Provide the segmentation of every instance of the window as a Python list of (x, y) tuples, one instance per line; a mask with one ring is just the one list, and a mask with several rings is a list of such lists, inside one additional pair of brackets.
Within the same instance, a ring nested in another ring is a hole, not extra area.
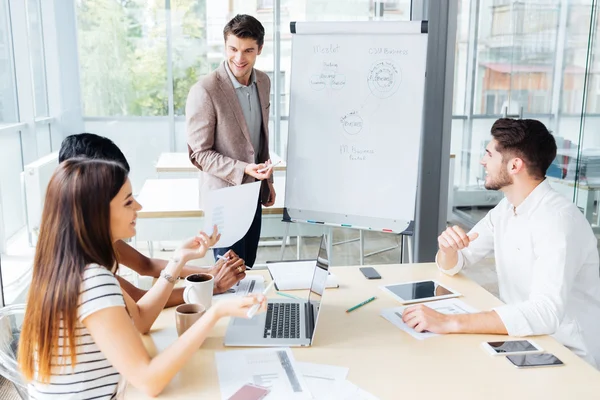
[[(280, 105), (282, 114), (288, 115), (289, 105), (289, 98), (285, 95), (280, 95)], [(270, 102), (273, 106), (275, 100), (274, 97), (274, 84), (273, 86), (274, 76), (273, 71), (262, 71), (266, 73), (271, 81), (271, 85)], [(279, 78), (280, 76), (280, 82), (285, 82), (286, 76), (285, 71), (280, 71)], [(272, 106), (270, 108), (270, 118), (274, 118), (274, 107)]]
[(45, 58), (43, 36), (42, 19), (39, 0), (27, 0), (27, 17), (29, 36), (29, 42), (31, 70), (33, 80), (35, 117), (47, 117), (49, 114), (47, 93), (46, 76)]
[[(184, 0), (171, 0), (171, 28), (172, 58), (174, 108), (175, 115), (184, 115), (186, 101), (189, 90), (201, 77), (207, 75), (212, 69), (208, 57), (207, 26), (206, 6), (205, 1)], [(216, 57), (222, 58), (222, 53), (215, 53)], [(215, 64), (219, 66), (219, 60)]]
[[(384, 0), (378, 2), (382, 3), (383, 1), (384, 11), (400, 11), (404, 9), (404, 8), (407, 4), (405, 3), (408, 3), (408, 8), (410, 11), (410, 0), (409, 2), (401, 0)], [(370, 2), (370, 11), (372, 12), (374, 8), (376, 1), (372, 0)]]
[(128, 1), (100, 0), (77, 0), (78, 41), (82, 99), (84, 106), (84, 116), (161, 116), (168, 115), (166, 24), (165, 1), (132, 0)]
[(542, 92), (531, 92), (529, 98), (529, 108), (530, 112), (535, 113), (547, 113), (550, 108), (550, 99), (545, 92), (541, 91)]
[[(479, 31), (476, 61), (477, 67), (475, 97), (481, 106), (473, 108), (477, 114), (487, 114), (494, 108), (496, 116), (501, 110), (498, 106), (499, 100), (494, 107), (486, 96), (490, 91), (510, 93), (509, 100), (509, 113), (513, 114), (523, 106), (523, 113), (551, 113), (551, 99), (553, 92), (555, 55), (557, 46), (559, 6), (556, 1), (549, 1), (544, 4), (529, 2), (503, 2), (488, 0), (482, 0), (479, 12)], [(529, 97), (528, 92), (535, 92), (535, 96)]]
[(496, 104), (496, 94), (487, 94), (486, 96), (485, 109), (485, 113), (489, 115), (491, 115), (495, 114), (497, 109)]
[(8, 2), (3, 2), (0, 5), (0, 123), (13, 123), (18, 121), (17, 101), (14, 68), (14, 62), (12, 50), (12, 45), (9, 14)]
[(490, 115), (497, 115), (503, 113), (503, 108), (505, 108), (507, 104), (507, 99), (508, 95), (506, 92), (498, 91), (488, 91), (485, 95), (485, 114)]
[(258, 4), (257, 6), (258, 10), (263, 10), (272, 9), (274, 6), (274, 0), (258, 0)]

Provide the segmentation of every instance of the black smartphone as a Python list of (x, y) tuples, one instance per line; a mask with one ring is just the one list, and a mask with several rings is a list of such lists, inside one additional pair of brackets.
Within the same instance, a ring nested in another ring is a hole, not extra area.
[(381, 277), (377, 271), (374, 268), (370, 267), (361, 267), (360, 270), (367, 279), (381, 279)]
[(514, 355), (505, 356), (509, 361), (518, 368), (546, 367), (551, 366), (560, 366), (564, 365), (562, 361), (552, 354), (548, 353), (544, 353), (540, 354)]

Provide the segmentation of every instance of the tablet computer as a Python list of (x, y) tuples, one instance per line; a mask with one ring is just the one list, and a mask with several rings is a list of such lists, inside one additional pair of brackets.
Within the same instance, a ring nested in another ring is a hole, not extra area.
[(535, 342), (525, 339), (520, 340), (512, 340), (488, 342), (483, 342), (482, 346), (490, 355), (517, 355), (528, 354), (543, 353), (544, 350)]
[(512, 363), (515, 367), (520, 368), (533, 368), (540, 367), (561, 366), (565, 364), (562, 361), (552, 354), (548, 353), (544, 353), (540, 354), (512, 355), (507, 355), (506, 359)]
[(419, 281), (393, 284), (381, 286), (381, 289), (387, 292), (404, 304), (423, 302), (433, 300), (438, 300), (461, 296), (461, 294), (438, 282), (433, 280), (425, 280)]

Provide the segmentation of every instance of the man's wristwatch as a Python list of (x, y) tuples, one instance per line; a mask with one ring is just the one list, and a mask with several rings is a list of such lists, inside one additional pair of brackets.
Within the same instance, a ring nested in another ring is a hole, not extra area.
[(164, 278), (165, 279), (170, 283), (174, 284), (177, 281), (178, 277), (175, 277), (171, 275), (168, 273), (163, 269), (160, 273), (160, 277)]

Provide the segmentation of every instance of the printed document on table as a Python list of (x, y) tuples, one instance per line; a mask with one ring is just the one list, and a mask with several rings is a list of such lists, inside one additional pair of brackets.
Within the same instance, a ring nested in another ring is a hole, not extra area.
[[(429, 332), (423, 332), (419, 333), (407, 325), (402, 320), (402, 315), (405, 309), (409, 307), (414, 307), (414, 305), (383, 309), (380, 315), (399, 328), (417, 339), (421, 340), (441, 335)], [(444, 314), (462, 314), (479, 312), (480, 311), (472, 307), (461, 300), (454, 298), (446, 299), (424, 303), (424, 305)]]
[(296, 365), (293, 354), (289, 348), (267, 348), (265, 349), (235, 350), (215, 353), (219, 381), (222, 399), (225, 400), (232, 396), (240, 387), (247, 383), (270, 388), (270, 392), (264, 400), (285, 399), (295, 400), (300, 399), (312, 399), (310, 391)]
[(346, 379), (349, 369), (345, 367), (341, 367), (322, 364), (318, 364), (302, 362), (296, 362), (297, 370), (302, 374), (314, 400), (337, 400), (339, 396), (335, 395), (336, 391), (337, 383)]
[(377, 397), (355, 385), (351, 382), (347, 380), (340, 380), (342, 381), (337, 381), (334, 389), (335, 391), (335, 400), (379, 400)]
[(254, 218), (256, 211), (261, 181), (247, 184), (232, 186), (203, 193), (204, 227), (204, 231), (210, 235), (214, 225), (217, 225), (221, 237), (215, 247), (219, 248), (224, 247), (229, 247), (234, 244), (246, 234)]
[(259, 294), (263, 292), (265, 287), (265, 282), (264, 277), (260, 275), (256, 276), (257, 275), (249, 276), (248, 275), (240, 281), (225, 293), (219, 294), (213, 296), (213, 301), (220, 300), (225, 298), (229, 298), (235, 296), (245, 296), (251, 294)]

